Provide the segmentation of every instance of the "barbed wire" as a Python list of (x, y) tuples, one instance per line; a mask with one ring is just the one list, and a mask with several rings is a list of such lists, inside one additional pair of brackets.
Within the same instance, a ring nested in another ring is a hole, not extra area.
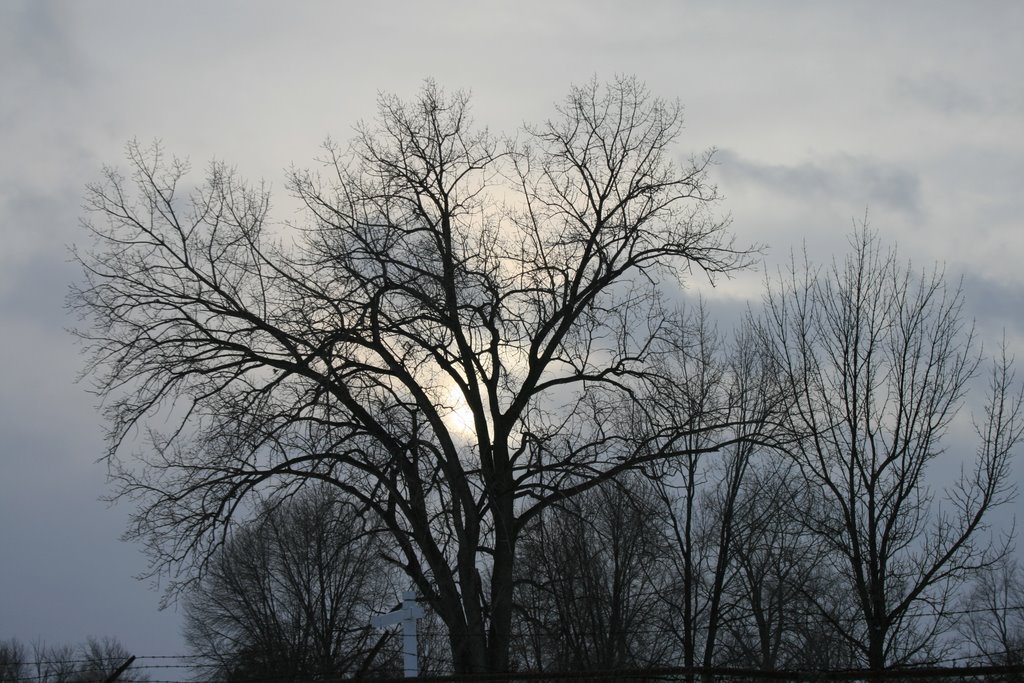
[[(169, 670), (187, 669), (191, 670), (214, 669), (225, 666), (206, 655), (196, 654), (172, 654), (168, 655), (137, 655), (130, 671)], [(45, 667), (63, 667), (90, 663), (95, 666), (68, 673), (78, 674), (107, 671), (102, 665), (98, 665), (96, 658), (75, 657), (67, 659), (54, 659), (24, 660), (16, 664), (41, 672), (36, 675), (6, 679), (10, 681), (42, 681), (59, 677), (57, 671), (39, 671)], [(626, 629), (563, 629), (575, 636), (603, 637), (632, 636), (677, 637), (682, 629), (681, 625), (675, 628), (669, 626)], [(1024, 611), (1024, 605), (1004, 605), (992, 607), (952, 609), (935, 609), (930, 612), (917, 612), (906, 614), (905, 618), (928, 618)], [(1020, 651), (1005, 650), (996, 652), (982, 652), (960, 655), (936, 660), (931, 664), (985, 661), (1020, 655)], [(526, 639), (549, 635), (558, 628), (549, 628), (542, 624), (513, 631), (512, 637)], [(825, 616), (821, 611), (809, 610), (782, 610), (789, 616), (829, 618), (852, 622), (863, 621), (855, 616)], [(420, 628), (420, 633), (426, 637), (447, 637), (447, 630), (442, 626)], [(163, 661), (174, 660), (181, 663), (167, 664), (145, 664), (146, 661)], [(484, 638), (484, 634), (464, 634), (470, 638)], [(253, 678), (245, 680), (254, 682), (273, 679)], [(179, 680), (165, 683), (184, 683)], [(197, 683), (193, 678), (186, 683)]]
[[(923, 665), (887, 668), (882, 671), (861, 668), (827, 669), (766, 669), (722, 666), (714, 667), (652, 667), (629, 669), (584, 671), (586, 670), (544, 672), (526, 671), (491, 674), (423, 674), (420, 678), (426, 681), (553, 681), (575, 679), (601, 681), (656, 678), (680, 681), (683, 677), (709, 675), (721, 679), (754, 679), (784, 681), (840, 681), (875, 680), (880, 674), (893, 679), (920, 679), (977, 678), (1024, 673), (1024, 665), (1001, 665), (947, 666)], [(144, 679), (144, 683), (214, 683), (214, 679)], [(280, 675), (231, 679), (239, 683), (264, 683), (283, 680)], [(15, 683), (38, 680), (38, 676), (6, 679)], [(363, 680), (337, 676), (322, 679), (337, 682)], [(383, 681), (398, 681), (402, 678), (387, 678)]]
[[(965, 654), (900, 666), (900, 669), (926, 668), (946, 664), (984, 660), (996, 660), (1020, 655), (1020, 650), (1002, 650), (990, 652)], [(178, 669), (187, 669), (220, 668), (222, 664), (206, 663), (172, 664), (144, 664), (138, 665), (133, 663), (129, 672)], [(34, 675), (5, 679), (12, 682), (23, 682), (59, 678), (56, 672), (51, 671)], [(150, 655), (137, 657), (136, 662), (140, 659), (159, 660), (176, 659), (191, 659), (202, 657), (201, 655)], [(255, 676), (234, 680), (254, 683), (276, 679), (280, 676)], [(97, 672), (105, 672), (108, 668), (88, 668), (70, 672), (70, 675)], [(38, 663), (59, 664), (81, 663), (85, 660), (51, 660)], [(849, 671), (846, 669), (839, 670), (821, 670), (825, 673), (834, 673), (838, 671)], [(151, 679), (146, 679), (151, 683), (158, 683)], [(191, 683), (196, 683), (196, 679), (189, 679)], [(130, 672), (127, 678), (131, 679)]]
[[(593, 629), (562, 628), (575, 635), (593, 636), (649, 635), (654, 636), (666, 636), (677, 635), (685, 626), (681, 624), (676, 628), (668, 626), (657, 628), (652, 627), (640, 628), (606, 629), (597, 630)], [(42, 666), (58, 666), (76, 664), (94, 664), (98, 661), (94, 658), (74, 658), (69, 659), (24, 660), (19, 663), (33, 669)], [(198, 654), (174, 654), (170, 655), (139, 655), (135, 657), (136, 663), (145, 660), (212, 660), (210, 656)], [(993, 612), (991, 608), (979, 609), (945, 610), (924, 614), (919, 613), (904, 615), (911, 618), (941, 616), (966, 615)], [(447, 636), (447, 630), (442, 626), (422, 626), (418, 629), (420, 634), (429, 637)], [(515, 629), (511, 636), (523, 638), (536, 636), (539, 631), (549, 630), (542, 624), (538, 624), (535, 628)], [(821, 611), (791, 610), (786, 613), (792, 616), (827, 618)], [(167, 668), (208, 667), (222, 666), (216, 663), (195, 664), (162, 665)], [(831, 614), (828, 618), (853, 622), (864, 621), (856, 616), (840, 617)], [(1024, 605), (1002, 606), (1000, 610), (1024, 611)], [(158, 665), (147, 665), (133, 664), (133, 669), (146, 668), (158, 668)], [(473, 638), (487, 637), (480, 634), (467, 633), (462, 637)], [(98, 671), (103, 669), (88, 669), (87, 671)]]

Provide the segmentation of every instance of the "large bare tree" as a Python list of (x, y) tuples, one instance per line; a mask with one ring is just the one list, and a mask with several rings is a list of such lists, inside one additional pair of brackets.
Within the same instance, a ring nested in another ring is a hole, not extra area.
[(1002, 548), (986, 531), (990, 511), (1013, 496), (1009, 457), (1022, 436), (1021, 394), (1014, 390), (1012, 366), (1004, 353), (993, 362), (984, 410), (974, 418), (978, 441), (974, 455), (953, 452), (944, 470), (961, 472), (937, 500), (933, 472), (947, 450), (947, 435), (983, 362), (974, 332), (964, 315), (961, 289), (946, 285), (940, 270), (917, 272), (864, 227), (852, 236), (850, 254), (830, 268), (793, 267), (787, 276), (769, 284), (762, 333), (773, 356), (777, 376), (794, 401), (788, 420), (790, 441), (784, 446), (822, 503), (810, 506), (805, 522), (828, 551), (834, 574), (841, 578), (856, 605), (856, 618), (832, 623), (873, 670), (925, 658), (939, 642), (936, 636), (949, 626), (950, 596), (973, 571), (998, 559)]
[(456, 671), (504, 670), (508, 665), (515, 545), (522, 528), (543, 509), (643, 463), (684, 450), (686, 430), (717, 428), (688, 414), (653, 421), (641, 400), (660, 390), (656, 359), (677, 347), (678, 319), (663, 290), (694, 272), (715, 276), (745, 264), (713, 209), (717, 194), (707, 177), (711, 152), (678, 163), (674, 146), (682, 125), (680, 106), (654, 98), (632, 78), (574, 88), (551, 120), (523, 130), (516, 141), (501, 141), (471, 125), (467, 96), (427, 84), (412, 102), (382, 95), (376, 120), (361, 126), (349, 147), (327, 143), (319, 170), (291, 172), (288, 187), (308, 212), (300, 224), (278, 229), (270, 223), (270, 196), (264, 187), (246, 185), (225, 165), (213, 163), (200, 183), (187, 180), (188, 165), (152, 148), (128, 147), (129, 176), (110, 168), (86, 199), (94, 245), (76, 252), (86, 274), (71, 300), (87, 321), (79, 331), (92, 357), (87, 369), (105, 402), (115, 494), (138, 503), (130, 535), (145, 542), (158, 570), (187, 581), (221, 541), (225, 526), (253, 494), (282, 496), (309, 478), (329, 482), (355, 497), (387, 526), (395, 544), (393, 556), (447, 626)]

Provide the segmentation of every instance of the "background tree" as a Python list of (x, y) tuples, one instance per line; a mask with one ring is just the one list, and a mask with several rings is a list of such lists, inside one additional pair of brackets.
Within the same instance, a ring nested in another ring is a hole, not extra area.
[(77, 679), (80, 651), (70, 644), (47, 644), (41, 641), (33, 644), (33, 665), (35, 678), (45, 683), (71, 683)]
[(824, 561), (827, 551), (801, 522), (808, 510), (823, 502), (809, 488), (793, 462), (765, 456), (754, 465), (743, 482), (734, 511), (734, 532), (733, 549), (735, 572), (724, 599), (731, 607), (720, 647), (719, 664), (763, 669), (830, 670), (854, 668), (858, 663), (857, 655), (832, 625), (849, 621), (851, 603), (849, 594), (835, 587), (842, 582), (828, 572), (828, 564)]
[(356, 507), (334, 488), (315, 486), (275, 505), (264, 505), (257, 518), (237, 528), (213, 556), (200, 582), (188, 594), (185, 601), (185, 637), (193, 652), (216, 669), (204, 665), (201, 675), (227, 681), (271, 677), (277, 680), (318, 680), (385, 670), (398, 675), (394, 640), (370, 626), (370, 616), (390, 610), (395, 599), (394, 570), (383, 560), (380, 540), (367, 528)]
[(973, 651), (969, 654), (982, 657), (985, 663), (995, 665), (1024, 665), (1024, 572), (1014, 559), (1007, 558), (991, 570), (980, 574), (962, 605), (965, 615), (958, 629)]
[[(412, 103), (382, 95), (376, 122), (362, 125), (349, 148), (326, 144), (322, 173), (295, 171), (288, 187), (308, 210), (308, 220), (282, 240), (268, 227), (270, 200), (265, 188), (245, 186), (225, 165), (211, 165), (205, 181), (185, 196), (187, 164), (129, 146), (130, 178), (111, 168), (87, 196), (93, 249), (76, 252), (86, 275), (71, 301), (89, 322), (80, 332), (92, 357), (87, 368), (105, 402), (116, 494), (138, 502), (130, 534), (144, 541), (159, 570), (187, 578), (217, 545), (220, 530), (254, 493), (285, 495), (309, 478), (331, 483), (357, 499), (389, 529), (396, 551), (392, 556), (446, 625), (456, 671), (507, 670), (512, 618), (515, 546), (521, 531), (542, 510), (651, 460), (680, 453), (687, 425), (708, 425), (684, 414), (641, 434), (609, 415), (643, 415), (647, 406), (636, 401), (656, 385), (655, 358), (672, 350), (676, 315), (663, 301), (663, 286), (693, 273), (725, 274), (746, 262), (710, 210), (718, 195), (707, 179), (710, 151), (681, 166), (672, 157), (682, 123), (680, 106), (651, 97), (635, 79), (620, 79), (602, 88), (595, 83), (572, 90), (553, 120), (525, 129), (519, 142), (502, 143), (471, 126), (467, 97), (427, 85)], [(148, 436), (141, 448), (127, 442), (137, 432)], [(141, 462), (120, 461), (121, 453), (141, 453)], [(170, 416), (178, 426), (154, 432)]]
[(9, 683), (28, 677), (28, 662), (24, 645), (12, 637), (11, 639), (0, 641), (0, 682)]
[[(684, 447), (677, 458), (657, 463), (648, 468), (665, 523), (666, 550), (672, 566), (673, 584), (662, 596), (668, 608), (665, 628), (677, 637), (684, 667), (715, 666), (719, 632), (732, 606), (725, 599), (736, 569), (733, 549), (737, 526), (749, 522), (737, 516), (737, 500), (768, 423), (788, 404), (783, 397), (773, 395), (774, 383), (767, 381), (763, 355), (749, 326), (740, 327), (729, 345), (711, 322), (706, 308), (699, 307), (680, 336), (677, 354), (665, 358), (660, 373), (665, 382), (656, 396), (648, 399), (668, 425), (673, 414), (694, 421), (679, 430)], [(715, 444), (730, 443), (721, 449)]]
[[(98, 638), (90, 637), (78, 647), (66, 644), (48, 645), (40, 641), (33, 645), (31, 657), (27, 655), (26, 647), (15, 638), (0, 642), (0, 682), (11, 683), (22, 681), (37, 681), (41, 683), (92, 683), (106, 680), (132, 656), (118, 640), (108, 637)], [(145, 683), (151, 677), (130, 667), (119, 676), (118, 680), (130, 683)]]
[(831, 569), (854, 598), (858, 617), (853, 623), (833, 622), (833, 626), (860, 653), (863, 663), (875, 669), (928, 657), (944, 627), (952, 594), (972, 572), (998, 560), (1002, 548), (990, 545), (986, 524), (989, 511), (1012, 497), (1013, 485), (1008, 478), (1011, 452), (1021, 438), (1021, 394), (1013, 390), (1013, 372), (1005, 356), (993, 364), (985, 410), (977, 419), (978, 450), (956, 482), (946, 488), (941, 504), (936, 506), (928, 473), (946, 449), (944, 439), (982, 362), (974, 333), (962, 316), (962, 291), (945, 286), (941, 271), (918, 273), (881, 245), (875, 235), (865, 229), (852, 236), (852, 253), (829, 269), (792, 268), (785, 279), (769, 284), (762, 333), (782, 386), (796, 401), (787, 415), (791, 442), (782, 447), (793, 457), (812, 490), (822, 492), (825, 500), (803, 519), (828, 552)]
[(541, 671), (600, 671), (675, 664), (675, 646), (661, 629), (664, 609), (663, 592), (669, 588), (663, 527), (664, 517), (648, 481), (638, 475), (595, 488), (537, 516), (524, 532), (519, 547), (515, 659), (523, 669)]
[[(76, 672), (72, 679), (75, 683), (100, 683), (108, 678), (132, 656), (117, 639), (109, 637), (95, 638), (90, 636), (77, 652), (78, 659)], [(118, 676), (118, 681), (144, 683), (150, 678), (147, 674), (134, 670), (130, 667)]]

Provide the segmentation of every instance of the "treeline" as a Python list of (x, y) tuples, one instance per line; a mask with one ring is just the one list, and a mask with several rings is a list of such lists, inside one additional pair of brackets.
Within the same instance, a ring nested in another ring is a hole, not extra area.
[[(596, 671), (659, 666), (726, 666), (764, 669), (837, 670), (865, 665), (864, 643), (859, 640), (857, 599), (839, 562), (805, 525), (821, 503), (793, 465), (762, 455), (741, 463), (738, 451), (726, 460), (710, 454), (684, 473), (659, 471), (657, 478), (633, 475), (560, 504), (533, 523), (523, 534), (518, 562), (512, 660), (517, 671)], [(338, 676), (399, 676), (401, 671), (399, 634), (370, 627), (371, 615), (392, 610), (404, 577), (389, 562), (385, 536), (372, 532), (341, 493), (325, 487), (314, 487), (286, 503), (264, 510), (257, 521), (241, 526), (212, 561), (207, 575), (185, 599), (186, 640), (203, 662), (202, 676), (237, 682), (269, 676), (276, 680), (313, 680)], [(947, 664), (954, 660), (993, 664), (1024, 664), (1024, 572), (1006, 557), (980, 572), (945, 604), (933, 603), (901, 622), (898, 642), (914, 646), (903, 652), (902, 664)], [(444, 625), (430, 612), (419, 624), (421, 673), (447, 673), (452, 670)], [(728, 483), (739, 466), (745, 473), (731, 494)]]
[[(79, 645), (35, 643), (30, 647), (15, 638), (0, 641), (0, 683), (17, 683), (27, 681), (39, 683), (99, 683), (106, 680), (114, 674), (127, 662), (131, 655), (117, 639), (109, 637), (97, 638), (91, 637)], [(147, 674), (127, 669), (116, 680), (126, 683), (144, 683), (151, 679)]]

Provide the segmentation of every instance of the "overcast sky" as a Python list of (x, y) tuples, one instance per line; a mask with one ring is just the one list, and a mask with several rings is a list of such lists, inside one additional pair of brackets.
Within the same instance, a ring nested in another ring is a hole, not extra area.
[[(78, 223), (84, 184), (99, 179), (101, 165), (121, 163), (126, 140), (160, 138), (170, 152), (190, 158), (199, 169), (214, 156), (280, 188), (287, 165), (309, 166), (323, 137), (348, 138), (357, 119), (372, 117), (378, 91), (413, 96), (424, 78), (473, 91), (475, 120), (498, 133), (549, 115), (572, 83), (630, 73), (644, 79), (655, 94), (684, 102), (687, 123), (679, 154), (718, 147), (717, 180), (739, 241), (767, 244), (767, 262), (776, 263), (805, 240), (813, 257), (827, 259), (842, 248), (851, 225), (868, 211), (873, 227), (921, 266), (938, 262), (963, 281), (982, 336), (994, 341), (1003, 329), (1024, 360), (1024, 77), (1024, 3), (1018, 2), (753, 2), (323, 2), (55, 2), (4, 0), (0, 4), (0, 535), (0, 638), (77, 642), (89, 635), (115, 635), (137, 656), (182, 653), (178, 613), (157, 611), (159, 592), (133, 579), (147, 564), (138, 547), (118, 540), (129, 510), (99, 501), (105, 491), (102, 428), (91, 397), (74, 380), (81, 365), (62, 300), (77, 275), (65, 247), (83, 238)], [(751, 272), (711, 293), (712, 306), (734, 311), (758, 294), (759, 275)]]

